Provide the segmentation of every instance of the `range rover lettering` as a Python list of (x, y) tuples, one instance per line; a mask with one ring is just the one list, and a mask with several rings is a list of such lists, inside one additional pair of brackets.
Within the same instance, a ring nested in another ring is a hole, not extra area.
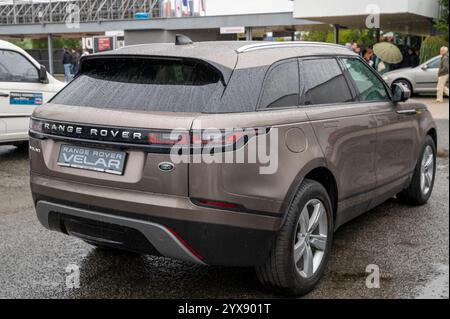
[(408, 100), (410, 94), (407, 88), (399, 84), (391, 88), (358, 56), (341, 46), (319, 43), (214, 42), (194, 43), (178, 35), (176, 44), (153, 44), (133, 46), (82, 58), (79, 75), (48, 103), (34, 111), (30, 127), (31, 187), (38, 218), (45, 228), (78, 237), (93, 245), (173, 258), (204, 265), (243, 266), (254, 267), (262, 284), (289, 295), (303, 295), (312, 290), (323, 274), (330, 255), (334, 232), (342, 225), (395, 196), (402, 202), (411, 205), (423, 205), (430, 199), (434, 184), (437, 136), (435, 123), (424, 104)]

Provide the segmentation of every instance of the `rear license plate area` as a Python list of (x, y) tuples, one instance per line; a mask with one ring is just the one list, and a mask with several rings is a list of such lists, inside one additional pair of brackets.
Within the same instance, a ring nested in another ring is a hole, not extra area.
[(93, 171), (116, 175), (123, 175), (127, 154), (126, 152), (113, 151), (104, 149), (85, 147), (63, 144), (60, 149), (57, 165), (61, 166)]

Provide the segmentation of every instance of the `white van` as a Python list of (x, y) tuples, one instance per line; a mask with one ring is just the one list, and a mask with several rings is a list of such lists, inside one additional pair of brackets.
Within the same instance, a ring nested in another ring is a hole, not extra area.
[(6, 41), (0, 40), (0, 144), (10, 144), (19, 145), (28, 140), (28, 135), (29, 119), (35, 107), (45, 103), (66, 85), (47, 73), (46, 69), (35, 60), (26, 52), (20, 48)]

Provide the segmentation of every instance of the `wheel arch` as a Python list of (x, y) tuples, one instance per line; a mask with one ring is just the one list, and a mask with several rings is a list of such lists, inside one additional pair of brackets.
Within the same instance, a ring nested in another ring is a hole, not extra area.
[(321, 184), (326, 190), (330, 198), (332, 204), (333, 214), (333, 220), (336, 221), (337, 214), (338, 208), (338, 191), (337, 182), (335, 177), (331, 170), (327, 167), (325, 159), (321, 160), (314, 161), (305, 167), (297, 176), (290, 188), (283, 205), (282, 210), (284, 212), (283, 217), (283, 223), (286, 216), (286, 212), (288, 208), (291, 204), (299, 188), (305, 179), (313, 180)]
[(434, 141), (437, 149), (438, 143), (437, 131), (435, 127), (434, 127), (432, 128), (431, 128), (427, 131), (426, 136), (431, 136), (431, 137)]

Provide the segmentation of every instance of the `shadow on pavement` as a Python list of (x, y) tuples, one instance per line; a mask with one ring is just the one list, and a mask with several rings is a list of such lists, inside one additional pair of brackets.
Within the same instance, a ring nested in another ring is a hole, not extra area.
[(273, 298), (277, 296), (264, 293), (252, 268), (202, 266), (190, 264), (161, 257), (145, 256), (140, 256), (136, 254), (99, 248), (90, 251), (80, 266), (80, 288), (73, 291), (69, 298), (206, 298)]
[(25, 144), (18, 147), (10, 145), (0, 145), (0, 162), (5, 160), (9, 161), (18, 160), (28, 159), (28, 144)]

